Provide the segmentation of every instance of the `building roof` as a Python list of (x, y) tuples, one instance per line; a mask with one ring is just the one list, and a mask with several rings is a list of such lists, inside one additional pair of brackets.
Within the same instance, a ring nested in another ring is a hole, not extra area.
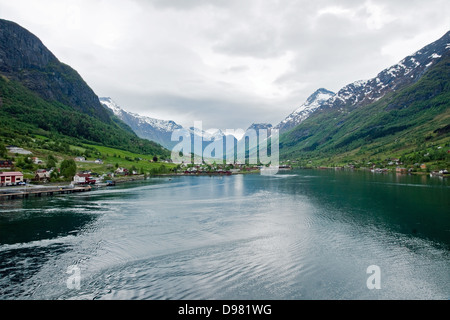
[(34, 176), (39, 176), (39, 178), (48, 177), (50, 177), (51, 176), (49, 172), (36, 172), (36, 175)]
[(0, 176), (23, 176), (23, 173), (19, 172), (0, 172)]
[(81, 177), (88, 178), (92, 175), (88, 174), (83, 174), (79, 173), (81, 174), (76, 174), (76, 176)]

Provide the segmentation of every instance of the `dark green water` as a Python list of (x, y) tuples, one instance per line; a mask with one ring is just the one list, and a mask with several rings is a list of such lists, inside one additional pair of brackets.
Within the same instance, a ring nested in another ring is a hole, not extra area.
[[(86, 193), (0, 202), (0, 299), (446, 299), (450, 298), (450, 184), (448, 179), (362, 172), (300, 170), (275, 176), (188, 177), (158, 178)], [(381, 269), (380, 290), (369, 290), (367, 286), (367, 267), (377, 265)], [(78, 266), (81, 276), (79, 290), (67, 288), (69, 266)]]

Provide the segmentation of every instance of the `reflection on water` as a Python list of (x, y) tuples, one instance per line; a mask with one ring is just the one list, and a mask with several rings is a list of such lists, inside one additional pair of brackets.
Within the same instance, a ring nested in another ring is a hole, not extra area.
[[(154, 179), (81, 194), (12, 201), (0, 203), (0, 299), (44, 299), (446, 299), (450, 294), (450, 246), (449, 185), (446, 179), (339, 171), (300, 171), (274, 176), (242, 175), (227, 177), (183, 177)], [(382, 269), (382, 290), (368, 290), (366, 268), (377, 264)], [(81, 270), (81, 287), (80, 291), (67, 289), (67, 267), (77, 265)]]

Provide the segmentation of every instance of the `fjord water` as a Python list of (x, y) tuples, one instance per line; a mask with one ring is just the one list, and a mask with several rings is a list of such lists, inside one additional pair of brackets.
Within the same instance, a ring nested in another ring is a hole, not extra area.
[[(273, 176), (243, 175), (220, 177), (190, 177), (154, 178), (85, 193), (0, 202), (0, 299), (407, 299), (449, 299), (450, 292), (450, 179), (364, 172), (320, 170), (298, 170)], [(367, 286), (367, 268), (372, 265), (379, 266), (381, 290), (369, 290)], [(70, 266), (78, 266), (80, 273), (80, 290), (68, 288), (67, 281), (73, 274), (67, 273)]]

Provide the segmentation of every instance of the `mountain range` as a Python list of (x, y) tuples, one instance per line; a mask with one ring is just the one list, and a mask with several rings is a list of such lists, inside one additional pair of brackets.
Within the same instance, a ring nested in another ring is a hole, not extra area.
[[(444, 36), (381, 72), (372, 79), (356, 81), (345, 86), (336, 93), (323, 88), (318, 89), (301, 105), (277, 125), (254, 123), (247, 129), (264, 129), (281, 131), (280, 146), (281, 157), (286, 160), (315, 161), (327, 163), (392, 157), (425, 160), (420, 154), (433, 147), (447, 149), (450, 145), (450, 82), (450, 31)], [(69, 140), (73, 143), (82, 142), (113, 147), (138, 153), (169, 157), (171, 148), (178, 143), (170, 140), (175, 130), (186, 129), (172, 120), (160, 120), (130, 112), (119, 106), (110, 98), (99, 98), (76, 71), (58, 60), (35, 35), (13, 22), (0, 19), (0, 119), (2, 123), (0, 134), (4, 143), (16, 137), (26, 138), (30, 134)], [(203, 136), (210, 140), (225, 138), (224, 132), (217, 130), (213, 132), (186, 127), (192, 138)], [(209, 142), (205, 141), (203, 145), (203, 151)]]
[(99, 100), (103, 106), (109, 110), (118, 118), (129, 126), (141, 138), (157, 142), (168, 149), (172, 149), (177, 143), (171, 141), (172, 133), (176, 130), (183, 129), (182, 126), (172, 121), (161, 120), (143, 116), (135, 113), (129, 112), (123, 109), (113, 100), (109, 97), (101, 97)]
[(298, 125), (282, 135), (280, 148), (283, 159), (308, 159), (312, 158), (321, 159), (335, 158), (338, 154), (342, 159), (363, 158), (380, 158), (388, 156), (411, 156), (434, 145), (441, 148), (447, 146), (449, 141), (450, 97), (450, 32), (447, 32), (443, 37), (402, 60), (397, 64), (382, 71), (375, 77), (369, 80), (357, 81), (346, 86), (328, 100), (321, 102), (319, 107)]
[[(358, 153), (367, 157), (377, 154), (389, 152), (400, 155), (410, 152), (418, 142), (426, 138), (431, 144), (430, 137), (439, 133), (434, 141), (445, 145), (448, 137), (448, 86), (448, 75), (447, 64), (450, 48), (450, 32), (447, 32), (443, 37), (405, 58), (398, 63), (382, 71), (374, 78), (367, 80), (359, 80), (345, 86), (336, 93), (323, 88), (317, 90), (299, 107), (278, 124), (274, 126), (270, 124), (253, 124), (247, 129), (278, 129), (281, 135), (280, 151), (282, 158), (330, 158), (338, 155)], [(182, 127), (172, 121), (158, 120), (144, 117), (124, 111), (106, 97), (99, 100), (133, 129), (141, 137), (155, 141), (170, 149), (174, 144), (170, 140), (171, 132)], [(433, 107), (420, 107), (416, 105), (428, 101)], [(223, 137), (223, 132), (217, 132), (217, 137)]]
[[(192, 141), (195, 137), (204, 139), (203, 150), (212, 142), (218, 139), (226, 139), (227, 135), (220, 129), (199, 130), (199, 128), (190, 127), (186, 128), (171, 120), (162, 120), (144, 116), (131, 112), (127, 111), (116, 103), (111, 97), (102, 97), (98, 99), (104, 107), (129, 126), (130, 126), (137, 135), (142, 138), (157, 142), (166, 148), (170, 150), (180, 142), (176, 141), (172, 141), (172, 135), (175, 130), (186, 130), (191, 136)], [(254, 130), (258, 133), (260, 129), (267, 129), (269, 136), (272, 129), (272, 125), (267, 123), (254, 123), (245, 130)], [(234, 141), (237, 141), (233, 135)]]

